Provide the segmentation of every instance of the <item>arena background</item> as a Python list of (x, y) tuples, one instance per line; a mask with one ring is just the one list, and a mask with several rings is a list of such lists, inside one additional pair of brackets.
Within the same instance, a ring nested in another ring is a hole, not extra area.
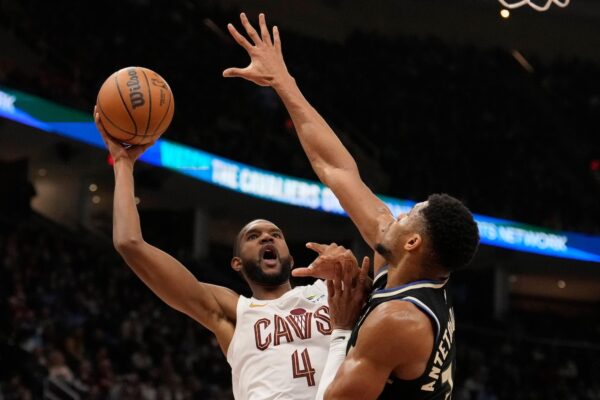
[[(574, 0), (568, 8), (539, 13), (523, 8), (502, 19), (496, 0), (308, 1), (160, 1), (50, 2), (2, 0), (0, 4), (0, 106), (0, 153), (2, 185), (0, 212), (0, 399), (139, 399), (231, 399), (230, 370), (209, 332), (161, 303), (124, 265), (111, 245), (112, 172), (105, 150), (11, 117), (8, 112), (25, 93), (91, 116), (97, 90), (106, 77), (119, 68), (137, 64), (156, 70), (171, 83), (176, 102), (175, 118), (164, 138), (255, 168), (311, 181), (316, 179), (294, 135), (288, 116), (273, 91), (243, 81), (220, 78), (224, 67), (246, 65), (246, 54), (226, 35), (226, 22), (236, 22), (241, 9), (255, 19), (259, 10), (280, 27), (288, 67), (311, 102), (328, 120), (357, 159), (365, 180), (379, 194), (417, 202), (433, 192), (445, 191), (464, 200), (474, 213), (531, 225), (544, 232), (583, 234), (595, 246), (600, 234), (600, 4), (590, 0)], [(600, 263), (483, 245), (470, 269), (456, 273), (452, 280), (459, 348), (455, 399), (600, 399)], [(247, 294), (247, 288), (228, 266), (235, 233), (250, 219), (265, 217), (282, 226), (298, 265), (306, 265), (313, 257), (304, 247), (305, 241), (336, 241), (354, 249), (358, 256), (369, 254), (351, 222), (343, 216), (249, 196), (201, 181), (177, 171), (140, 163), (135, 176), (145, 239), (176, 256), (201, 280), (224, 285)], [(37, 111), (42, 122), (56, 117), (56, 109), (40, 107)]]

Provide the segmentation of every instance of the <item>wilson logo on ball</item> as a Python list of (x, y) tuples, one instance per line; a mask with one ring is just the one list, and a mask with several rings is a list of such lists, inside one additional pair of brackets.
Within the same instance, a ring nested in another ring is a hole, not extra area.
[(127, 85), (129, 89), (129, 95), (130, 99), (133, 109), (144, 105), (145, 101), (143, 93), (140, 91), (141, 89), (137, 72), (135, 68), (128, 69), (129, 80), (127, 81)]

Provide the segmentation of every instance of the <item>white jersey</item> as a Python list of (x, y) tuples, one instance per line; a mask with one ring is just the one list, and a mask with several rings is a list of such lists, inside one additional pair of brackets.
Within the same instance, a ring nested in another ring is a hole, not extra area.
[(272, 300), (261, 300), (240, 296), (237, 305), (237, 321), (235, 331), (227, 352), (227, 359), (232, 369), (232, 384), (234, 397), (239, 400), (262, 400), (275, 399), (314, 400), (318, 386), (327, 358), (332, 328), (327, 303), (327, 290), (323, 281), (317, 280), (313, 285), (296, 287), (279, 298)]

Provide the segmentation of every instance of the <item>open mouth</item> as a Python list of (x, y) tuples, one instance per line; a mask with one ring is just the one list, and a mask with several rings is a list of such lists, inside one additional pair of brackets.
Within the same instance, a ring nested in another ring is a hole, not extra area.
[(278, 260), (278, 255), (277, 251), (275, 247), (271, 245), (265, 245), (261, 250), (260, 254), (260, 258), (266, 265), (273, 266), (277, 264)]

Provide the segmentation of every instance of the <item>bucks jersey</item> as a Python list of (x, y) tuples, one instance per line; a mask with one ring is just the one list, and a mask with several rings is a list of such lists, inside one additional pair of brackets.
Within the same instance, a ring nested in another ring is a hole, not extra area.
[(247, 400), (287, 399), (314, 400), (321, 375), (327, 359), (332, 329), (327, 302), (327, 290), (323, 281), (317, 280), (313, 285), (296, 287), (279, 298), (272, 300), (260, 300), (240, 296), (237, 305), (237, 319), (235, 331), (227, 352), (227, 359), (232, 369), (232, 385), (235, 398)]
[(455, 368), (455, 361), (456, 353), (454, 336), (455, 326), (455, 321), (452, 307), (446, 293), (445, 288), (447, 281), (433, 281), (429, 280), (417, 281), (397, 287), (385, 288), (387, 280), (387, 268), (383, 267), (374, 280), (374, 290), (363, 310), (357, 324), (354, 328), (349, 341), (348, 350), (355, 345), (360, 328), (370, 313), (379, 305), (388, 301), (407, 301), (413, 304), (431, 319), (434, 332), (434, 340), (432, 352), (429, 358), (424, 374), (417, 379), (408, 381), (399, 379), (391, 374), (379, 399), (446, 400), (451, 398)]

